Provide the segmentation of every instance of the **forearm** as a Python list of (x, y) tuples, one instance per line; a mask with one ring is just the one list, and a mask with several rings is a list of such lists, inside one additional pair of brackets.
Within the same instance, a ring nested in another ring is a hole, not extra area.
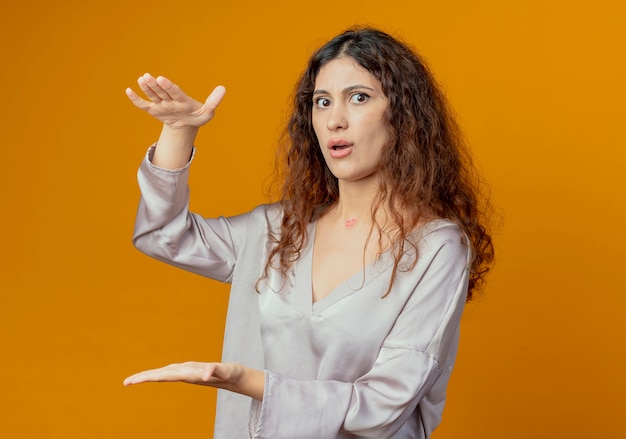
[(194, 127), (174, 128), (167, 124), (164, 124), (153, 156), (152, 163), (156, 166), (167, 169), (178, 169), (182, 168), (189, 162), (198, 128)]

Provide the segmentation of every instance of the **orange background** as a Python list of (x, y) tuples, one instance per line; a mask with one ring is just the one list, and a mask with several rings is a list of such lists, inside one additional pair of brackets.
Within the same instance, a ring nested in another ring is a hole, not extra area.
[(147, 146), (158, 137), (159, 124), (130, 105), (122, 91), (145, 71), (169, 76), (201, 100), (220, 82), (229, 90), (215, 120), (200, 134), (192, 178), (193, 208), (208, 216), (243, 212), (266, 200), (262, 188), (271, 170), (274, 149), (292, 88), (312, 50), (353, 23), (376, 25), (413, 43), (427, 59), (450, 98), (505, 220), (497, 236), (498, 261), (485, 293), (464, 315), (462, 342), (443, 423), (435, 438), (626, 438), (626, 351), (626, 293), (622, 278), (626, 261), (624, 188), (625, 10), (623, 1), (377, 1), (361, 0), (296, 2), (138, 1), (117, 2), (24, 0), (0, 5), (2, 172), (0, 350), (0, 436), (8, 438), (164, 438), (211, 437), (215, 390), (179, 384), (154, 384), (123, 388), (123, 377), (141, 369), (189, 359), (212, 360), (220, 356), (227, 287), (149, 259), (132, 248), (130, 238), (138, 192), (134, 175)]

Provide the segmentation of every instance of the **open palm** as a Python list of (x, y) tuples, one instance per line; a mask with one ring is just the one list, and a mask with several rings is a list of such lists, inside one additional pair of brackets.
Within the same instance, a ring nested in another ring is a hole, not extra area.
[(148, 98), (148, 100), (143, 99), (130, 88), (126, 88), (126, 94), (133, 104), (167, 125), (173, 128), (199, 127), (207, 123), (213, 118), (216, 109), (225, 94), (225, 89), (222, 85), (216, 87), (206, 100), (204, 104), (186, 95), (179, 86), (163, 76), (154, 77), (147, 73), (138, 78), (138, 85)]

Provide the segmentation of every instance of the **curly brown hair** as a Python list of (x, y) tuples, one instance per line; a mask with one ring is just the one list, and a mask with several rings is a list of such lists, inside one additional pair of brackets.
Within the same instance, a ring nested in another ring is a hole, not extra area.
[[(391, 139), (382, 150), (380, 168), (381, 181), (379, 193), (372, 207), (372, 217), (382, 239), (383, 234), (389, 239), (394, 253), (394, 273), (399, 269), (401, 259), (409, 246), (416, 250), (414, 243), (407, 239), (409, 235), (425, 217), (446, 218), (456, 223), (468, 237), (472, 252), (468, 297), (468, 302), (484, 279), (494, 258), (494, 249), (488, 229), (490, 208), (489, 200), (481, 194), (481, 182), (460, 134), (460, 130), (449, 109), (444, 96), (425, 64), (413, 50), (388, 34), (372, 28), (355, 28), (338, 35), (314, 53), (296, 87), (293, 112), (287, 126), (277, 162), (277, 179), (282, 181), (281, 201), (283, 216), (280, 233), (272, 237), (274, 244), (265, 268), (266, 277), (270, 267), (279, 268), (284, 276), (300, 253), (308, 238), (307, 227), (337, 201), (339, 196), (338, 181), (325, 164), (312, 123), (313, 95), (316, 77), (322, 67), (338, 57), (350, 57), (379, 80), (389, 103), (386, 117), (391, 130)], [(393, 224), (392, 230), (375, 222), (375, 214), (383, 206)], [(387, 294), (391, 291), (395, 275), (391, 279)], [(417, 257), (409, 269), (416, 264)]]

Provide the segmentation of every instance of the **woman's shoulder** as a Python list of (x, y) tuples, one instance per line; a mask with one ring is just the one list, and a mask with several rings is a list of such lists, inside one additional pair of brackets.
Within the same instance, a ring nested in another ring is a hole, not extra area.
[(283, 209), (281, 203), (277, 202), (273, 203), (262, 204), (257, 206), (248, 214), (253, 218), (258, 219), (264, 218), (271, 223), (275, 223), (281, 220), (283, 215)]
[(437, 218), (426, 223), (417, 228), (411, 235), (411, 241), (418, 246), (420, 252), (427, 251), (437, 251), (444, 246), (466, 255), (469, 249), (467, 237), (458, 224), (451, 220), (443, 218)]
[(232, 216), (228, 218), (231, 223), (245, 223), (246, 227), (273, 230), (279, 228), (282, 221), (283, 211), (282, 207), (280, 203), (269, 203), (267, 204), (262, 204), (257, 206), (245, 214)]
[(457, 223), (449, 219), (443, 218), (435, 218), (424, 223), (418, 226), (412, 234), (414, 236), (418, 239), (432, 239), (438, 236), (441, 237), (448, 235), (462, 235), (461, 229)]

